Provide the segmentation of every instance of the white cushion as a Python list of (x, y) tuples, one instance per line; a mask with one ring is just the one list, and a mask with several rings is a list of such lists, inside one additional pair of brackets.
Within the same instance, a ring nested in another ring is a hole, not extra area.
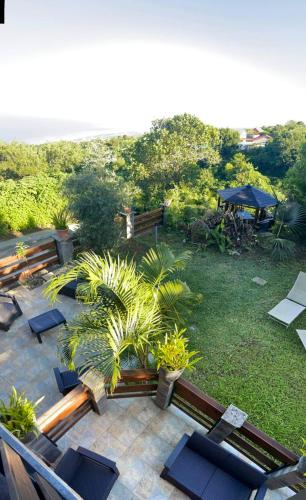
[(306, 330), (296, 330), (303, 345), (306, 350)]
[(281, 302), (268, 312), (270, 316), (285, 324), (285, 325), (289, 325), (306, 309), (305, 307), (290, 300), (284, 298)]

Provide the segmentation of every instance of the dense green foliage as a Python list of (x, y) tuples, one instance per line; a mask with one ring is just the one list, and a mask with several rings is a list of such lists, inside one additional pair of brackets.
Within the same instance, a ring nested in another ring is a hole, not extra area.
[(5, 143), (0, 143), (0, 176), (4, 178), (20, 178), (31, 175), (35, 175), (48, 169), (48, 165), (45, 157), (36, 146), (22, 144), (13, 142), (9, 144)]
[(285, 181), (287, 189), (292, 198), (305, 205), (306, 205), (306, 143), (304, 143), (301, 149), (299, 160), (296, 163), (287, 173)]
[(248, 154), (250, 159), (264, 175), (281, 178), (294, 166), (298, 159), (301, 146), (306, 142), (306, 125), (302, 122), (297, 122), (291, 121), (284, 125), (278, 125), (270, 127), (265, 127), (265, 131), (271, 136), (271, 140), (268, 143), (265, 148), (256, 148), (251, 150)]
[(83, 247), (89, 249), (99, 252), (103, 249), (110, 248), (117, 242), (121, 232), (121, 224), (117, 217), (118, 212), (122, 211), (128, 197), (124, 184), (114, 173), (89, 171), (79, 174), (73, 174), (67, 181), (65, 185), (65, 190), (68, 200), (68, 204), (70, 211), (79, 224), (78, 236)]
[(189, 351), (188, 346), (189, 340), (183, 335), (186, 330), (185, 329), (179, 330), (176, 326), (175, 331), (169, 334), (167, 332), (163, 340), (158, 340), (155, 348), (152, 352), (158, 369), (163, 368), (169, 371), (185, 370), (186, 369), (190, 371), (194, 370), (194, 366), (201, 358), (197, 356), (198, 351)]
[(59, 178), (50, 177), (42, 173), (35, 176), (29, 176), (16, 180), (11, 179), (7, 180), (0, 180), (0, 232), (5, 233), (8, 229), (13, 231), (20, 230), (33, 229), (37, 227), (45, 227), (51, 224), (52, 220), (52, 215), (55, 209), (61, 207), (63, 203), (63, 198), (61, 193), (61, 189), (64, 178), (62, 174)]
[(37, 406), (41, 401), (43, 397), (34, 403), (27, 399), (24, 393), (18, 393), (14, 386), (12, 389), (8, 404), (1, 400), (0, 401), (0, 422), (15, 436), (20, 439), (24, 438), (27, 434), (36, 430), (36, 425), (35, 410)]
[[(158, 339), (166, 333), (176, 331), (176, 323), (182, 323), (192, 305), (197, 302), (198, 296), (190, 291), (187, 285), (176, 277), (174, 273), (183, 270), (189, 258), (189, 251), (175, 256), (167, 245), (161, 245), (155, 249), (151, 248), (143, 258), (139, 269), (133, 260), (114, 258), (109, 254), (101, 257), (92, 252), (83, 254), (78, 260), (74, 268), (63, 275), (56, 277), (49, 283), (46, 293), (54, 300), (60, 289), (72, 279), (79, 278), (85, 280), (78, 286), (78, 295), (86, 302), (92, 304), (90, 308), (68, 325), (59, 341), (65, 362), (72, 369), (75, 354), (81, 355), (81, 364), (83, 368), (94, 368), (111, 377), (112, 389), (116, 386), (123, 366), (140, 366), (146, 369), (150, 364), (149, 353)], [(191, 362), (192, 352), (188, 354), (186, 348), (185, 359)]]
[[(194, 115), (183, 114), (168, 118), (155, 120), (149, 132), (137, 137), (126, 136), (77, 142), (63, 141), (35, 146), (16, 143), (0, 143), (0, 181), (1, 185), (0, 226), (2, 233), (6, 230), (23, 230), (30, 227), (46, 226), (52, 223), (52, 211), (68, 203), (73, 209), (73, 214), (81, 223), (81, 238), (85, 247), (90, 247), (94, 241), (86, 228), (90, 222), (98, 234), (96, 223), (103, 212), (101, 223), (106, 228), (106, 217), (113, 221), (114, 209), (122, 210), (125, 203), (141, 211), (159, 206), (165, 200), (171, 201), (168, 220), (170, 226), (179, 227), (193, 221), (209, 208), (216, 208), (216, 190), (231, 186), (236, 186), (249, 183), (274, 195), (280, 200), (291, 198), (304, 204), (306, 197), (305, 171), (306, 159), (306, 125), (300, 121), (263, 128), (270, 138), (266, 147), (256, 147), (242, 152), (238, 150), (239, 132), (228, 128), (218, 128), (205, 124)], [(45, 192), (50, 191), (49, 202), (46, 198), (43, 212), (40, 203), (43, 196), (40, 192), (42, 175), (45, 180)], [(99, 240), (94, 249), (99, 250), (117, 240), (114, 233), (108, 241)], [(118, 227), (112, 224), (111, 232), (118, 233)], [(26, 196), (23, 214), (19, 209)], [(63, 185), (63, 176), (67, 177), (66, 187), (62, 189)], [(53, 192), (53, 186), (57, 191), (58, 201)], [(20, 201), (14, 195), (21, 192)], [(7, 192), (10, 200), (8, 208)], [(38, 175), (36, 182), (33, 175)], [(88, 188), (82, 189), (88, 183)]]

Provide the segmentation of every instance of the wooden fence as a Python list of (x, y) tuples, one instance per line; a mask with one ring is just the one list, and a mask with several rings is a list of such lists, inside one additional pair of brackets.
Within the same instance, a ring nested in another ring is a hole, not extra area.
[(125, 219), (125, 228), (126, 238), (129, 239), (149, 231), (157, 227), (164, 225), (165, 221), (165, 207), (163, 204), (160, 208), (156, 209), (137, 215), (131, 210), (131, 211), (119, 214)]
[(24, 257), (19, 257), (16, 255), (11, 255), (0, 260), (0, 288), (4, 286), (8, 286), (19, 280), (21, 280), (37, 271), (45, 268), (50, 265), (57, 263), (59, 260), (55, 240), (49, 239), (45, 242), (33, 247), (27, 248), (24, 252)]

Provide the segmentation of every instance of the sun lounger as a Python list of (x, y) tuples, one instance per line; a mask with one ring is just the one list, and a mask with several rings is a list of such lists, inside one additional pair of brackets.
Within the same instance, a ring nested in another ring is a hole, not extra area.
[(274, 319), (278, 321), (287, 327), (289, 327), (294, 320), (306, 309), (306, 273), (300, 272), (295, 283), (293, 287), (288, 294), (286, 298), (281, 301), (281, 302), (268, 312), (269, 316)]

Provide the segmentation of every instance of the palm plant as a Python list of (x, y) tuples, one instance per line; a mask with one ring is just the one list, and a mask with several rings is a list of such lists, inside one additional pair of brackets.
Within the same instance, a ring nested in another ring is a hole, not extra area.
[(176, 257), (167, 245), (162, 244), (150, 249), (142, 259), (138, 269), (134, 260), (114, 258), (109, 253), (101, 257), (91, 252), (84, 253), (76, 262), (75, 266), (66, 273), (53, 279), (49, 284), (45, 292), (54, 302), (60, 289), (71, 280), (78, 278), (83, 279), (78, 288), (78, 295), (86, 303), (90, 305), (89, 310), (82, 314), (74, 321), (69, 324), (60, 337), (59, 342), (62, 359), (69, 368), (74, 368), (74, 359), (77, 354), (81, 357), (79, 363), (83, 368), (96, 368), (110, 379), (111, 389), (115, 387), (120, 377), (120, 372), (129, 360), (144, 368), (149, 367), (149, 355), (152, 345), (170, 329), (173, 330), (175, 323), (182, 323), (194, 303), (200, 300), (200, 296), (191, 292), (187, 284), (172, 275), (184, 268), (190, 257), (190, 252), (187, 251)]
[(270, 249), (271, 255), (275, 260), (284, 261), (293, 256), (295, 251), (295, 243), (292, 238), (302, 237), (306, 230), (306, 208), (294, 202), (279, 205), (277, 215), (276, 222), (272, 233), (263, 233), (261, 241), (263, 246)]

